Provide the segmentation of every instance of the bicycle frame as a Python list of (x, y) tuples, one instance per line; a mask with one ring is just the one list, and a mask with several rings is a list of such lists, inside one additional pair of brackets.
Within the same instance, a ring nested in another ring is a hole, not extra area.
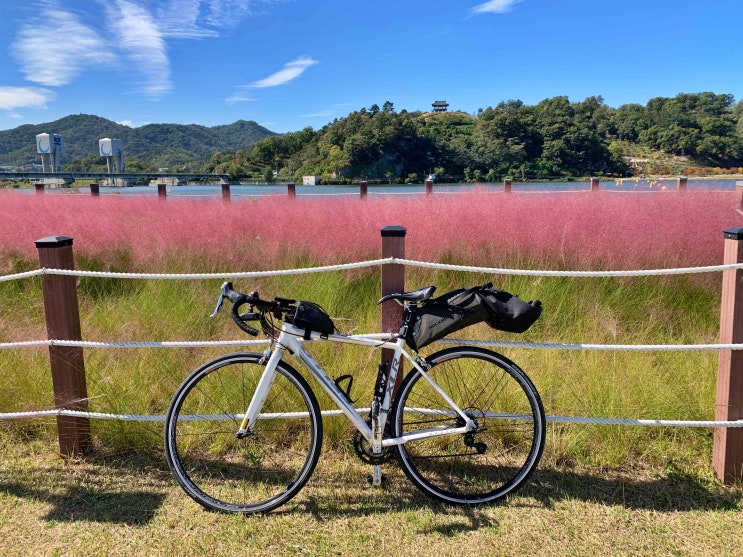
[[(250, 435), (256, 421), (261, 418), (261, 410), (266, 400), (275, 376), (277, 366), (286, 351), (298, 358), (327, 393), (336, 405), (370, 444), (374, 453), (381, 453), (383, 448), (399, 445), (414, 440), (445, 435), (462, 434), (476, 429), (476, 425), (463, 411), (435, 382), (409, 353), (404, 349), (405, 339), (397, 337), (394, 342), (366, 337), (332, 334), (325, 336), (313, 332), (308, 341), (304, 337), (304, 330), (287, 323), (283, 323), (280, 335), (275, 342), (266, 366), (237, 433), (238, 438)], [(369, 425), (359, 412), (349, 401), (343, 392), (305, 348), (303, 344), (313, 342), (333, 342), (365, 346), (372, 348), (386, 348), (394, 350), (377, 424)], [(441, 426), (406, 433), (401, 437), (381, 439), (393, 399), (393, 390), (403, 357), (424, 377), (451, 408), (445, 412), (459, 417), (463, 420), (464, 426), (451, 428)]]

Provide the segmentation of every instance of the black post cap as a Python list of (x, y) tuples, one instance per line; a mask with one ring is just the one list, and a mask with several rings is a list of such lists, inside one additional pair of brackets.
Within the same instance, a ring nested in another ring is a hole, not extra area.
[(60, 247), (71, 246), (73, 243), (73, 238), (64, 236), (49, 236), (35, 241), (36, 248), (55, 247)]
[(381, 228), (381, 237), (404, 237), (406, 234), (406, 227), (399, 225), (389, 225)]
[(732, 228), (724, 230), (724, 238), (726, 239), (739, 240), (743, 240), (743, 227), (735, 227), (737, 228)]

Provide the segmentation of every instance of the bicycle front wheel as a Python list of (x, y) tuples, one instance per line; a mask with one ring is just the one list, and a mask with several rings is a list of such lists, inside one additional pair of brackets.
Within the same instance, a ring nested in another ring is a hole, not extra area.
[[(520, 487), (537, 465), (542, 453), (545, 436), (545, 419), (541, 400), (533, 384), (522, 370), (508, 359), (494, 352), (478, 348), (456, 347), (437, 352), (426, 359), (431, 366), (427, 373), (475, 424), (477, 428), (467, 433), (425, 437), (396, 446), (396, 455), (405, 473), (414, 485), (428, 495), (446, 503), (475, 505), (497, 501)], [(465, 421), (451, 407), (423, 374), (414, 369), (405, 379), (395, 400), (393, 411), (396, 438), (414, 433), (437, 433), (442, 430), (465, 426)]]
[(261, 354), (240, 353), (227, 355), (208, 362), (193, 372), (176, 392), (167, 413), (164, 433), (166, 459), (176, 479), (187, 494), (204, 507), (217, 511), (249, 514), (269, 511), (283, 504), (297, 494), (309, 478), (319, 458), (322, 440), (322, 420), (317, 400), (306, 381), (287, 363), (280, 361), (268, 396), (253, 431), (241, 440), (236, 435), (259, 380), (265, 369)]

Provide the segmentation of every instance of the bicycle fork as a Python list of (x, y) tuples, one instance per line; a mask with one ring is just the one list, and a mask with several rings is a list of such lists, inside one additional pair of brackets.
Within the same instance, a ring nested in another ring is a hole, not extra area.
[(266, 367), (259, 381), (246, 413), (236, 434), (237, 439), (241, 439), (252, 434), (253, 427), (267, 398), (269, 392), (275, 376), (277, 365), (283, 356), (284, 348), (279, 345), (271, 354), (268, 360)]

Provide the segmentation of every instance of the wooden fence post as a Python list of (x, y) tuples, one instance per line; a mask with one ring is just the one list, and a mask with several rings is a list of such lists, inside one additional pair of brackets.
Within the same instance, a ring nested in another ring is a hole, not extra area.
[(167, 187), (165, 183), (159, 183), (157, 184), (158, 194), (158, 199), (163, 200), (165, 200), (167, 196)]
[[(715, 414), (715, 421), (733, 421), (743, 419), (743, 350), (720, 350), (718, 358), (718, 369)], [(720, 331), (720, 344), (743, 343), (743, 269), (732, 269), (723, 271)], [(743, 428), (715, 428), (713, 444), (713, 468), (717, 476), (726, 483), (743, 478)], [(733, 228), (724, 231), (724, 264), (734, 264), (743, 262), (743, 228)]]
[(43, 183), (35, 183), (35, 192), (38, 196), (39, 195), (45, 194), (45, 184)]
[(91, 183), (90, 186), (90, 193), (92, 197), (98, 197), (100, 196), (100, 192), (99, 185), (98, 183)]
[(591, 191), (598, 191), (599, 189), (600, 182), (598, 177), (591, 177), (590, 180), (590, 187)]
[(364, 200), (367, 196), (367, 181), (361, 181), (359, 185), (360, 187), (360, 198)]
[(743, 181), (736, 181), (736, 208), (739, 209), (743, 208)]
[[(44, 274), (42, 278), (43, 297), (48, 339), (80, 341), (81, 337), (78, 302), (75, 276)], [(49, 346), (50, 360), (55, 403), (56, 408), (83, 411), (87, 410), (88, 404), (83, 351), (81, 347)], [(73, 455), (86, 452), (90, 445), (90, 425), (87, 417), (57, 416), (58, 435), (60, 451), (65, 455)], [(72, 247), (73, 239), (65, 236), (52, 236), (35, 241), (38, 252), (39, 261), (41, 268), (74, 269), (74, 263)]]
[(684, 190), (684, 192), (687, 188), (687, 184), (688, 180), (687, 177), (682, 176), (677, 178), (677, 190)]
[(510, 194), (512, 190), (512, 180), (510, 179), (504, 179), (503, 184), (505, 193), (509, 193)]
[(222, 200), (225, 202), (229, 202), (231, 201), (231, 197), (230, 184), (228, 183), (222, 183), (221, 186)]
[[(382, 228), (381, 233), (382, 246), (381, 253), (382, 258), (394, 257), (401, 259), (405, 258), (405, 243), (406, 227), (397, 225), (390, 225)], [(400, 264), (382, 264), (381, 269), (381, 296), (398, 292), (404, 292), (405, 286), (405, 266)], [(381, 307), (381, 319), (382, 323), (381, 332), (386, 333), (395, 333), (399, 331), (402, 323), (403, 308), (394, 302), (385, 302)], [(389, 349), (382, 349), (381, 363), (392, 360), (395, 351)], [(403, 377), (401, 361), (400, 363), (395, 389), (399, 387)]]
[(425, 183), (425, 189), (426, 195), (432, 195), (433, 193), (433, 181), (431, 180), (426, 180)]
[(288, 183), (287, 185), (288, 193), (289, 197), (293, 199), (296, 198), (296, 188), (295, 183)]

